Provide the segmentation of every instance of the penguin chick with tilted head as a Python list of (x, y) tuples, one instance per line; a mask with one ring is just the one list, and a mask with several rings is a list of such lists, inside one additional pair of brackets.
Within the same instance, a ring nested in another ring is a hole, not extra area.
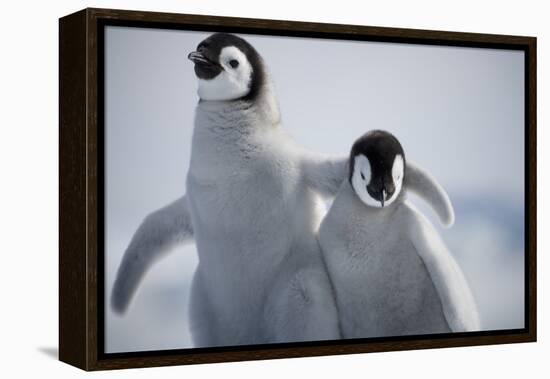
[[(198, 85), (199, 101), (196, 108), (190, 163), (186, 183), (186, 195), (147, 216), (132, 238), (120, 265), (112, 292), (111, 303), (114, 310), (121, 313), (126, 310), (142, 279), (155, 262), (177, 244), (195, 241), (200, 262), (193, 277), (190, 304), (190, 324), (195, 346), (199, 347), (338, 339), (340, 335), (334, 295), (317, 240), (318, 229), (325, 211), (321, 196), (334, 196), (347, 174), (347, 157), (330, 157), (303, 149), (289, 137), (282, 126), (277, 101), (267, 69), (261, 56), (249, 42), (235, 35), (216, 33), (201, 41), (188, 57), (193, 63)], [(437, 209), (441, 218), (450, 221), (453, 214), (445, 193), (435, 180), (416, 166), (409, 176), (415, 179), (412, 186)]]
[(217, 32), (202, 41), (188, 57), (193, 63), (198, 85), (199, 102), (196, 108), (190, 162), (186, 183), (187, 193), (183, 198), (149, 216), (135, 234), (121, 264), (113, 292), (113, 308), (124, 312), (141, 278), (155, 260), (174, 243), (195, 239), (199, 261), (191, 286), (189, 323), (194, 345), (200, 347), (337, 339), (341, 338), (333, 292), (322, 258), (316, 235), (324, 211), (320, 194), (334, 194), (345, 177), (346, 159), (307, 152), (296, 145), (282, 127), (277, 103), (267, 69), (260, 55), (252, 45), (238, 36)]
[(410, 335), (480, 330), (476, 307), (468, 285), (459, 267), (431, 223), (406, 199), (407, 181), (407, 163), (402, 146), (392, 134), (384, 131), (371, 131), (356, 141), (351, 150), (349, 161), (349, 179), (343, 183), (327, 215), (322, 222), (319, 233), (320, 244), (336, 294), (341, 329), (344, 338), (359, 338)]

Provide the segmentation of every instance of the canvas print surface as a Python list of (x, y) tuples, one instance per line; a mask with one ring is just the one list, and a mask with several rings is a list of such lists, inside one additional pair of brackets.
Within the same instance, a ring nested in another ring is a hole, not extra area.
[(524, 328), (525, 228), (524, 51), (254, 35), (233, 35), (133, 27), (106, 26), (104, 55), (105, 217), (104, 263), (105, 283), (105, 353), (436, 334)]

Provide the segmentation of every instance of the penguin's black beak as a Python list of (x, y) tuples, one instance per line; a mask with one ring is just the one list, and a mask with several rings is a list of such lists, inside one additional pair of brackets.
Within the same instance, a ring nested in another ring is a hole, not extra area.
[(386, 201), (393, 195), (394, 190), (392, 184), (378, 180), (373, 184), (369, 184), (366, 188), (369, 195), (374, 199), (380, 202), (382, 209), (386, 205)]
[(188, 59), (190, 60), (195, 64), (194, 71), (198, 78), (207, 80), (215, 77), (222, 71), (222, 67), (211, 58), (213, 57), (209, 57), (209, 50), (199, 47), (199, 49), (188, 54)]
[(211, 63), (202, 53), (198, 51), (196, 51), (189, 53), (188, 58), (188, 59), (195, 63), (209, 64)]

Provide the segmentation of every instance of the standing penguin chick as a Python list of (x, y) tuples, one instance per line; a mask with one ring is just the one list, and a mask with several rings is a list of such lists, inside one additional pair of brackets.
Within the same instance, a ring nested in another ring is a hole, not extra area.
[(359, 338), (388, 336), (411, 335), (480, 330), (476, 307), (468, 285), (459, 267), (432, 225), (405, 197), (408, 175), (404, 152), (398, 140), (392, 134), (382, 131), (371, 131), (356, 141), (351, 150), (349, 165), (349, 179), (343, 183), (328, 213), (320, 227), (319, 240), (336, 294), (341, 329), (344, 338)]

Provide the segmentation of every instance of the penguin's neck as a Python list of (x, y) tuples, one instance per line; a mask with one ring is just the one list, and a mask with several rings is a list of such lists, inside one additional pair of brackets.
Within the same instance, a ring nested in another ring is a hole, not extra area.
[(277, 102), (272, 87), (271, 82), (268, 81), (263, 87), (258, 95), (253, 99), (226, 101), (199, 101), (197, 108), (197, 116), (201, 121), (198, 126), (202, 128), (206, 128), (215, 133), (223, 133), (226, 137), (228, 132), (233, 132), (240, 134), (248, 135), (274, 128), (279, 127), (280, 121), (280, 114)]
[(265, 91), (257, 95), (253, 102), (241, 101), (200, 101), (197, 107), (195, 117), (195, 124), (191, 149), (191, 158), (188, 176), (199, 183), (213, 183), (225, 177), (230, 173), (244, 173), (246, 169), (251, 169), (253, 163), (262, 162), (266, 152), (278, 148), (276, 141), (286, 142), (284, 130), (279, 125), (279, 115), (275, 99), (270, 91)]
[(341, 190), (347, 199), (351, 199), (350, 204), (352, 211), (354, 222), (358, 222), (362, 224), (374, 227), (377, 225), (385, 225), (394, 215), (397, 209), (404, 199), (402, 192), (397, 199), (389, 206), (380, 208), (369, 206), (362, 202), (358, 195), (355, 192), (348, 180), (346, 180), (342, 186)]

